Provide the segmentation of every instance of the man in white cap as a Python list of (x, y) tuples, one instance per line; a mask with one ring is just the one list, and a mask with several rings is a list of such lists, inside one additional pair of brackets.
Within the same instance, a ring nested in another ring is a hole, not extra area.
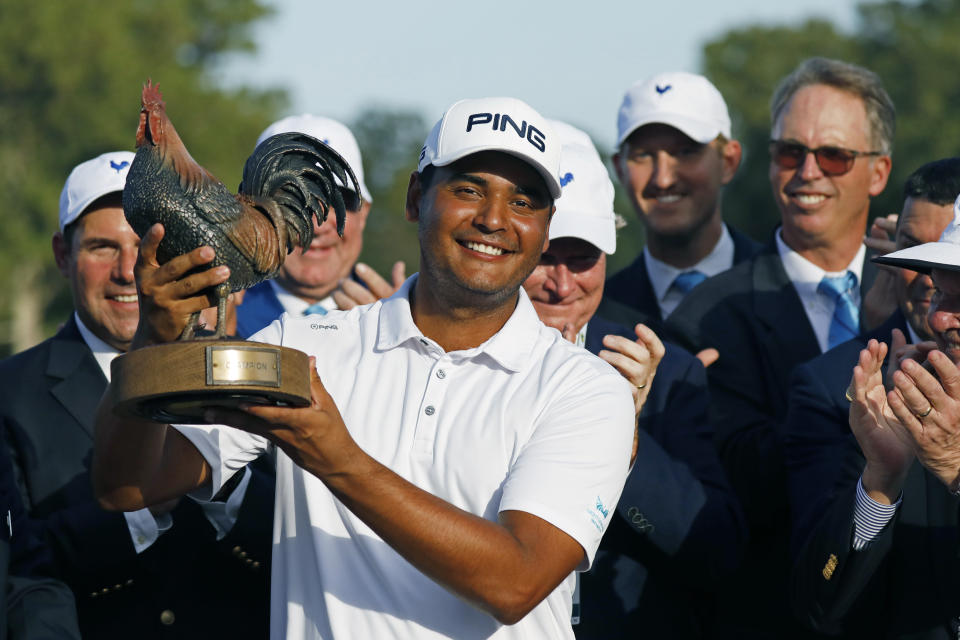
[(694, 637), (708, 628), (714, 592), (737, 563), (746, 533), (737, 501), (725, 478), (712, 441), (705, 372), (699, 361), (681, 348), (661, 341), (649, 328), (639, 325), (633, 329), (608, 321), (597, 313), (604, 286), (606, 256), (616, 251), (614, 189), (602, 160), (586, 135), (564, 123), (552, 123), (563, 144), (560, 166), (563, 188), (549, 232), (550, 245), (524, 286), (541, 320), (560, 331), (572, 341), (611, 363), (637, 390), (638, 429), (636, 459), (591, 571), (580, 575), (580, 601), (573, 606), (577, 639), (635, 638), (638, 628), (650, 637)]
[[(239, 475), (237, 491), (220, 496), (234, 499), (200, 506), (189, 500), (170, 501), (123, 515), (102, 510), (92, 494), (89, 472), (93, 445), (93, 425), (97, 402), (109, 380), (111, 359), (129, 348), (140, 318), (134, 272), (140, 241), (123, 216), (121, 197), (133, 152), (107, 152), (72, 169), (60, 197), (59, 228), (52, 240), (54, 257), (71, 290), (75, 309), (58, 334), (37, 346), (0, 362), (0, 416), (29, 515), (39, 521), (56, 560), (58, 573), (74, 592), (83, 638), (166, 637), (200, 638), (266, 632), (267, 612), (263, 601), (268, 587), (265, 566), (269, 559), (269, 527), (263, 522), (272, 502), (272, 483), (264, 474), (247, 471)], [(237, 546), (251, 561), (230, 553)], [(265, 565), (254, 569), (252, 561)]]
[(741, 144), (732, 138), (730, 118), (722, 95), (705, 77), (687, 72), (662, 72), (634, 85), (625, 93), (618, 116), (618, 150), (613, 159), (616, 171), (645, 230), (646, 247), (633, 263), (608, 279), (605, 296), (639, 311), (635, 317), (656, 329), (694, 286), (755, 254), (758, 244), (723, 223), (721, 205), (723, 186), (732, 180), (741, 162)]
[(356, 288), (349, 289), (358, 300), (363, 296), (355, 290), (368, 286), (380, 297), (390, 294), (404, 279), (404, 265), (398, 262), (394, 267), (391, 286), (369, 267), (356, 264), (362, 249), (363, 233), (372, 203), (372, 197), (365, 184), (361, 154), (354, 136), (346, 126), (334, 119), (308, 114), (285, 117), (270, 125), (258, 136), (257, 145), (272, 135), (292, 131), (308, 134), (329, 145), (343, 157), (353, 170), (360, 186), (359, 194), (340, 184), (348, 209), (342, 238), (337, 235), (335, 221), (331, 215), (323, 225), (314, 224), (314, 238), (306, 252), (297, 248), (288, 256), (276, 277), (248, 289), (242, 304), (237, 309), (237, 335), (247, 337), (266, 326), (285, 311), (297, 315), (326, 312), (338, 308), (336, 293), (341, 283), (352, 278), (356, 280)]
[[(907, 179), (905, 205), (898, 222), (895, 252), (875, 260), (897, 266), (898, 310), (884, 327), (837, 347), (797, 369), (786, 428), (786, 450), (790, 471), (794, 540), (797, 552), (792, 591), (795, 611), (813, 628), (846, 637), (931, 638), (956, 637), (960, 610), (960, 585), (957, 580), (960, 527), (956, 490), (960, 469), (960, 450), (950, 441), (958, 426), (956, 407), (959, 352), (953, 350), (960, 321), (955, 300), (960, 251), (960, 207), (954, 202), (960, 192), (960, 157), (925, 164)], [(881, 364), (886, 348), (890, 344), (885, 380), (881, 380)], [(852, 388), (848, 388), (851, 367), (858, 364)], [(939, 381), (926, 371), (935, 371)]]
[[(286, 315), (253, 338), (297, 348), (315, 357), (312, 406), (301, 409), (253, 407), (237, 412), (209, 411), (208, 420), (234, 426), (171, 426), (114, 417), (108, 392), (98, 418), (94, 481), (103, 505), (133, 510), (192, 490), (199, 497), (211, 495), (242, 465), (274, 442), (278, 447), (271, 638), (570, 638), (574, 570), (588, 569), (626, 479), (634, 430), (634, 409), (630, 387), (614, 369), (542, 324), (521, 287), (548, 244), (547, 227), (561, 189), (558, 173), (560, 146), (546, 120), (523, 102), (509, 98), (463, 100), (451, 106), (429, 134), (409, 184), (405, 213), (419, 229), (420, 269), (392, 297), (347, 311), (330, 311), (322, 320)], [(153, 262), (160, 230), (154, 227), (143, 240), (137, 278), (142, 290), (156, 289), (156, 297), (140, 297), (149, 317), (182, 327), (192, 309), (206, 305), (197, 292), (229, 276), (222, 268), (182, 277), (212, 257), (208, 246), (176, 258), (159, 270)], [(140, 325), (134, 347), (176, 339), (151, 323)]]
[(788, 636), (788, 542), (789, 534), (786, 474), (780, 428), (786, 415), (790, 376), (796, 366), (860, 334), (859, 306), (876, 270), (866, 259), (864, 241), (871, 199), (883, 191), (890, 171), (895, 109), (878, 76), (867, 69), (842, 61), (814, 58), (806, 60), (780, 82), (771, 99), (770, 181), (782, 222), (760, 253), (701, 284), (682, 301), (666, 322), (667, 335), (691, 351), (716, 348), (720, 358), (707, 369), (719, 454), (751, 528), (751, 541), (741, 571), (722, 610), (737, 634), (760, 633)]

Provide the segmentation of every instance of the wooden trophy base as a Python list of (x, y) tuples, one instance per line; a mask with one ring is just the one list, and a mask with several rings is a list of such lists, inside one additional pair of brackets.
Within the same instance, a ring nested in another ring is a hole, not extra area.
[(208, 408), (237, 408), (242, 404), (263, 404), (298, 407), (307, 406), (311, 403), (309, 364), (307, 354), (294, 349), (261, 343), (235, 340), (197, 339), (146, 347), (129, 352), (114, 359), (111, 366), (112, 388), (118, 412), (164, 423), (202, 424), (207, 422), (202, 416)]

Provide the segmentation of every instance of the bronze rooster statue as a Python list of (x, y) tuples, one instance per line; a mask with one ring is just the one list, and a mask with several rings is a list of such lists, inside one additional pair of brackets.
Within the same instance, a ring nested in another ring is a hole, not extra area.
[[(123, 192), (123, 208), (127, 221), (141, 238), (156, 221), (162, 223), (166, 233), (158, 248), (157, 259), (161, 263), (206, 244), (217, 252), (214, 261), (205, 268), (226, 264), (231, 270), (230, 279), (207, 294), (218, 308), (215, 338), (225, 338), (226, 299), (231, 292), (249, 287), (275, 275), (287, 255), (296, 245), (306, 250), (313, 238), (313, 218), (322, 224), (331, 205), (335, 212), (338, 233), (342, 236), (346, 212), (344, 196), (334, 179), (360, 193), (355, 174), (343, 158), (326, 144), (300, 132), (274, 135), (260, 144), (246, 162), (238, 195), (234, 194), (190, 156), (167, 115), (158, 86), (149, 81), (142, 90), (142, 103), (136, 139), (137, 150)], [(192, 339), (199, 313), (195, 314), (179, 339)]]

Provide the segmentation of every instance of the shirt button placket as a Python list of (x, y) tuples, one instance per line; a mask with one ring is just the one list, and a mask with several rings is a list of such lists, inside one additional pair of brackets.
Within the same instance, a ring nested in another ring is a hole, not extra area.
[(432, 375), (428, 377), (423, 399), (422, 413), (418, 418), (414, 448), (416, 453), (427, 455), (432, 455), (437, 426), (439, 408), (445, 392), (445, 383), (447, 376), (447, 370), (443, 367), (450, 364), (440, 357), (434, 364)]

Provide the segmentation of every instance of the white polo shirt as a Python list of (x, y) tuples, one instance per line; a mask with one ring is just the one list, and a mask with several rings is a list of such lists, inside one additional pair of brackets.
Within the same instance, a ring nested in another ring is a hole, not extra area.
[[(608, 364), (563, 339), (557, 331), (543, 326), (522, 289), (516, 310), (498, 333), (477, 348), (447, 353), (420, 332), (412, 320), (408, 298), (415, 274), (390, 298), (347, 311), (333, 311), (325, 316), (283, 317), (252, 337), (258, 341), (277, 343), (316, 355), (321, 380), (335, 401), (353, 438), (366, 452), (410, 482), (460, 508), (494, 522), (502, 510), (522, 510), (552, 523), (579, 542), (587, 554), (581, 570), (588, 568), (625, 482), (633, 436), (634, 414), (630, 385)], [(573, 574), (518, 624), (506, 627), (420, 573), (337, 500), (320, 481), (278, 453), (271, 610), (272, 639), (389, 638), (573, 638), (570, 618)], [(211, 496), (232, 473), (264, 450), (266, 440), (226, 426), (178, 426), (212, 466)]]

